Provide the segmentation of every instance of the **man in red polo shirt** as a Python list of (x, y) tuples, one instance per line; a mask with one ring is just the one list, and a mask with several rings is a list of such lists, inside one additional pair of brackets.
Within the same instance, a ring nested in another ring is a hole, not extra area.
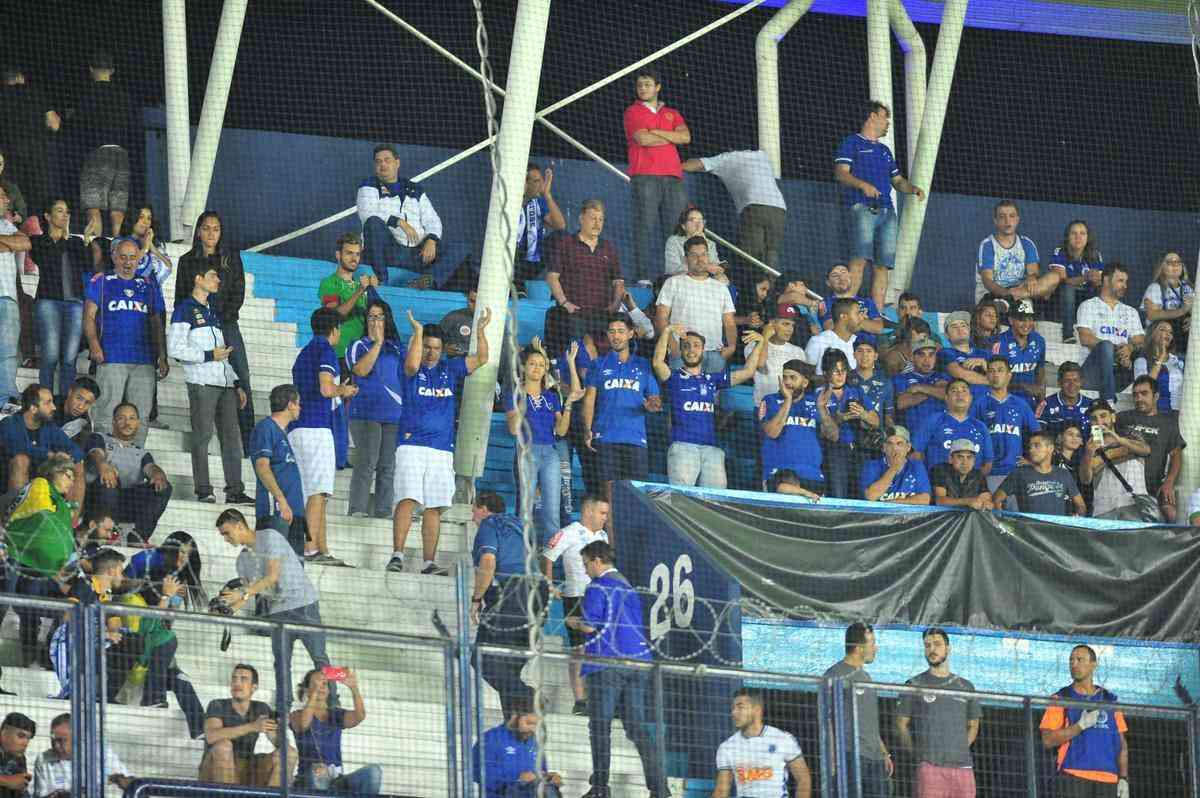
[(576, 235), (556, 237), (547, 252), (548, 265), (547, 284), (556, 303), (570, 314), (572, 337), (578, 337), (584, 334), (587, 320), (601, 316), (605, 317), (617, 311), (625, 292), (618, 253), (611, 241), (601, 238), (605, 220), (605, 206), (601, 200), (594, 198), (583, 201), (579, 215), (580, 229)]
[[(647, 69), (637, 72), (635, 83), (637, 100), (624, 111), (624, 127), (627, 140), (629, 169), (634, 207), (634, 263), (631, 270), (631, 278), (638, 282), (648, 282), (663, 271), (661, 259), (664, 243), (687, 204), (687, 197), (683, 182), (681, 161), (677, 146), (690, 144), (690, 132), (680, 112), (662, 103), (659, 98), (662, 87), (659, 74)], [(648, 242), (657, 220), (661, 224), (660, 235)]]

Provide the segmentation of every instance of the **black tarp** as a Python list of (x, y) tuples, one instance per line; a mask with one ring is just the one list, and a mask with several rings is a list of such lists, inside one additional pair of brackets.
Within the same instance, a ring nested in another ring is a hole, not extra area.
[(798, 617), (865, 618), (877, 623), (934, 624), (1048, 633), (1130, 637), (1164, 641), (1197, 642), (1197, 585), (1200, 574), (1200, 528), (1156, 526), (1124, 530), (1083, 528), (1019, 515), (930, 508), (920, 512), (878, 512), (868, 508), (787, 504), (730, 497), (712, 498), (665, 489), (652, 489), (641, 495), (663, 519), (693, 541), (715, 563), (740, 584), (742, 592)]

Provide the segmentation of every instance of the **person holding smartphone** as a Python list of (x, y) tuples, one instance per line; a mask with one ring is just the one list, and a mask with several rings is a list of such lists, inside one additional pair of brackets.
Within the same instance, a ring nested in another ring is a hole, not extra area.
[[(74, 777), (73, 762), (72, 726), (70, 713), (62, 713), (51, 720), (50, 733), (51, 747), (38, 755), (33, 768), (33, 788), (30, 794), (36, 798), (71, 798)], [(107, 781), (123, 790), (135, 779), (132, 772), (109, 746), (105, 745), (103, 751)]]
[[(306, 790), (312, 789), (356, 796), (379, 796), (382, 784), (382, 768), (373, 763), (347, 774), (343, 763), (341, 744), (342, 733), (361, 724), (366, 717), (365, 704), (358, 685), (357, 675), (349, 668), (326, 666), (310, 670), (298, 686), (297, 696), (304, 702), (303, 708), (291, 712), (289, 723), (296, 737), (296, 745), (299, 755), (299, 763), (294, 788)], [(353, 710), (330, 706), (329, 682), (341, 682), (350, 690), (353, 700)]]

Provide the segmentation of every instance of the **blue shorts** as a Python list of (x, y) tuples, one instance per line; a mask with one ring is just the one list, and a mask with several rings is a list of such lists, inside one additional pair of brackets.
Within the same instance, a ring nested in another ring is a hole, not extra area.
[(854, 203), (846, 212), (851, 258), (871, 261), (876, 266), (890, 269), (894, 268), (898, 231), (898, 216), (894, 208), (873, 208), (863, 203)]

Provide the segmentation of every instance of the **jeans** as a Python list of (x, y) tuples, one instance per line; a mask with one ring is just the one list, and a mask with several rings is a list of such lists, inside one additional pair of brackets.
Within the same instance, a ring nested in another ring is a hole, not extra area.
[[(529, 583), (521, 577), (509, 577), (486, 590), (475, 644), (481, 646), (488, 645), (524, 648), (528, 643), (528, 599)], [(515, 656), (481, 655), (479, 659), (480, 675), (499, 695), (503, 714), (509, 718), (519, 702), (527, 703), (533, 699), (533, 690), (521, 680), (520, 675), (526, 659)], [(545, 607), (545, 596), (540, 604)]]
[(841, 442), (823, 440), (824, 458), (822, 468), (826, 476), (829, 493), (833, 498), (856, 498), (858, 483), (857, 475), (853, 471), (853, 447), (849, 444)]
[[(531, 483), (540, 490), (541, 500), (534, 518), (540, 541), (544, 542), (561, 527), (560, 521), (562, 476), (560, 456), (555, 444), (532, 444), (529, 449), (525, 464), (518, 462), (514, 470), (519, 474), (528, 474)], [(523, 480), (518, 480), (518, 507), (521, 500), (519, 493), (520, 485)]]
[[(113, 410), (124, 400), (130, 402), (137, 408), (142, 419), (147, 419), (151, 409), (156, 381), (156, 370), (154, 364), (112, 363), (105, 362), (98, 366), (96, 379), (102, 395), (96, 401), (93, 412), (95, 432), (111, 433)], [(144, 447), (149, 428), (148, 424), (142, 423), (135, 440), (138, 446)]]
[(19, 366), (20, 311), (16, 300), (8, 297), (0, 297), (0, 402), (20, 395), (16, 383), (17, 370)]
[(642, 763), (646, 787), (652, 795), (662, 798), (669, 795), (656, 744), (646, 727), (647, 677), (644, 673), (605, 668), (586, 674), (588, 702), (588, 726), (592, 757), (592, 774), (590, 783), (594, 786), (608, 786), (611, 760), (611, 724), (614, 717), (620, 718), (626, 735), (636, 748)]
[(1075, 337), (1074, 327), (1079, 293), (1087, 290), (1082, 286), (1077, 287), (1062, 281), (1058, 287), (1061, 310), (1062, 337), (1064, 341)]
[[(83, 304), (79, 301), (65, 301), (49, 299), (36, 300), (34, 308), (36, 332), (40, 347), (40, 363), (39, 382), (57, 395), (66, 393), (75, 380), (76, 372), (75, 364), (79, 349), (82, 326)], [(54, 383), (56, 370), (59, 378), (58, 389)]]
[(380, 794), (382, 786), (382, 768), (378, 765), (368, 765), (353, 772), (339, 777), (331, 783), (329, 790), (332, 794), (355, 796), (376, 796)]
[(1090, 352), (1082, 365), (1082, 379), (1084, 388), (1099, 391), (1101, 399), (1113, 402), (1117, 393), (1132, 383), (1132, 369), (1117, 364), (1115, 357), (1115, 347), (1110, 341), (1100, 341)]
[[(316, 668), (328, 667), (331, 663), (326, 651), (326, 640), (324, 632), (288, 633), (288, 639), (285, 645), (281, 645), (279, 638), (272, 634), (272, 651), (274, 656), (277, 681), (285, 691), (285, 704), (290, 707), (293, 698), (292, 687), (291, 661), (293, 648), (296, 640), (300, 641), (312, 660)], [(269, 614), (265, 619), (277, 622), (322, 625), (318, 601), (305, 606)], [(331, 704), (336, 701), (336, 684), (330, 681), (329, 686)]]
[[(436, 286), (440, 288), (448, 282), (468, 254), (460, 247), (449, 245), (443, 240), (437, 241), (437, 256), (431, 264), (426, 265), (420, 258), (420, 247), (408, 247), (398, 243), (384, 220), (371, 216), (363, 226), (363, 263), (369, 264), (384, 285), (403, 286), (411, 279), (407, 273), (430, 274)], [(394, 266), (396, 270), (388, 272)]]
[[(650, 280), (662, 273), (664, 266), (661, 260), (665, 242), (678, 222), (679, 217), (688, 204), (686, 189), (682, 180), (669, 176), (647, 175), (632, 175), (630, 181), (634, 208), (633, 213), (634, 256), (633, 263), (626, 273), (630, 281)], [(655, 229), (656, 223), (660, 225), (660, 234), (648, 245), (647, 240)], [(656, 260), (654, 267), (650, 266), (652, 258)]]
[(106, 487), (98, 480), (88, 486), (86, 494), (86, 504), (108, 512), (115, 522), (132, 522), (137, 536), (144, 542), (149, 541), (155, 531), (158, 521), (165, 510), (172, 494), (172, 486), (168, 484), (162, 491), (156, 491), (149, 482), (127, 487)]
[(872, 212), (872, 207), (862, 203), (856, 203), (848, 209), (851, 259), (870, 260), (873, 265), (890, 269), (894, 267), (898, 232), (898, 217), (896, 209), (879, 207)]
[(226, 495), (245, 492), (242, 477), (242, 451), (239, 433), (237, 410), (238, 398), (235, 388), (186, 383), (191, 425), (190, 450), (193, 482), (197, 496), (205, 496), (213, 493), (208, 464), (209, 445), (215, 429), (220, 445)]
[[(349, 513), (359, 512), (377, 518), (390, 518), (393, 510), (393, 483), (395, 460), (396, 437), (398, 433), (398, 424), (352, 419), (349, 423), (349, 431), (355, 445), (355, 459), (349, 494)], [(372, 505), (372, 485), (374, 489), (374, 504)]]
[(725, 453), (720, 447), (683, 442), (673, 442), (667, 450), (667, 470), (669, 483), (673, 485), (695, 486), (722, 489), (728, 487), (725, 466)]
[(559, 458), (560, 482), (560, 520), (569, 516), (573, 511), (574, 504), (573, 493), (572, 447), (569, 441), (565, 438), (556, 439), (555, 448)]
[(226, 345), (233, 348), (229, 361), (247, 398), (245, 407), (237, 409), (237, 420), (241, 435), (242, 451), (247, 454), (250, 449), (249, 440), (255, 424), (252, 389), (246, 347), (237, 321), (224, 321), (222, 329)]
[(786, 210), (771, 206), (752, 204), (744, 208), (739, 216), (738, 246), (749, 254), (753, 255), (774, 269), (779, 270), (780, 249), (784, 238), (786, 219)]

